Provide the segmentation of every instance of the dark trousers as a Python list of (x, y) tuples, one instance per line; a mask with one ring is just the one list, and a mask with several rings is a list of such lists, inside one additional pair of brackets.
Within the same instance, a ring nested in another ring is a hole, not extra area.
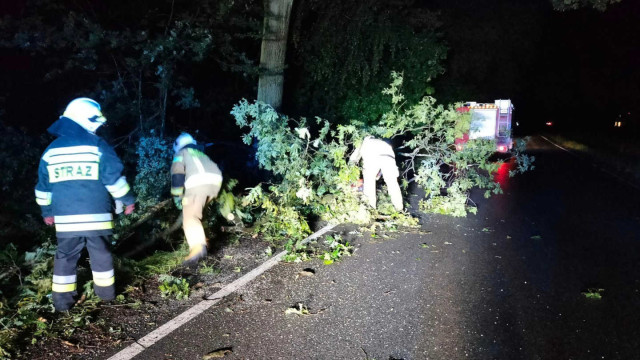
[(88, 236), (84, 237), (58, 238), (58, 246), (54, 262), (53, 291), (52, 295), (54, 306), (57, 311), (62, 311), (70, 309), (75, 302), (75, 298), (77, 295), (77, 281), (76, 277), (78, 261), (82, 253), (83, 248), (86, 246), (89, 253), (91, 267), (94, 283), (94, 291), (101, 299), (109, 301), (115, 299), (115, 289), (112, 256), (109, 249), (110, 236)]

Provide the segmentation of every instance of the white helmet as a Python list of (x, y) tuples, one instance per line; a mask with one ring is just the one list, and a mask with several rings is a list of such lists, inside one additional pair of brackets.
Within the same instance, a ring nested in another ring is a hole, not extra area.
[(72, 120), (91, 133), (95, 133), (98, 128), (106, 122), (106, 118), (102, 114), (100, 105), (95, 101), (89, 98), (78, 98), (71, 101), (67, 106), (63, 114), (63, 116)]
[(181, 133), (177, 138), (174, 144), (173, 148), (175, 153), (179, 152), (181, 149), (190, 144), (196, 145), (197, 144), (195, 140), (190, 134), (186, 133)]

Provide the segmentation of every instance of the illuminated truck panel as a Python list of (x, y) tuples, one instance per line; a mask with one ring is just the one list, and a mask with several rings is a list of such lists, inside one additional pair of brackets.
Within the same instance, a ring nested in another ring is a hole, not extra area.
[(461, 151), (468, 140), (481, 139), (495, 140), (497, 145), (496, 150), (500, 152), (507, 152), (512, 148), (511, 129), (512, 112), (514, 108), (510, 100), (502, 100), (497, 100), (493, 103), (482, 103), (470, 102), (457, 110), (461, 112), (471, 112), (471, 118), (470, 131), (461, 138), (455, 140), (456, 149)]

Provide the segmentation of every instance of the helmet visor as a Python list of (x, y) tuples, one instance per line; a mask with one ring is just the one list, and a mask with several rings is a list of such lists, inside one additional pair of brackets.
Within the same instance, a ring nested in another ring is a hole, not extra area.
[(100, 113), (101, 114), (95, 115), (89, 118), (89, 121), (98, 123), (103, 124), (106, 122), (106, 118)]

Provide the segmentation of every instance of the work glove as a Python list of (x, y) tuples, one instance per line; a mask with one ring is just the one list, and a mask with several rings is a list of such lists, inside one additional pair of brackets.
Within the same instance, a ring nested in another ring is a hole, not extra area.
[(135, 208), (135, 203), (133, 203), (131, 204), (126, 206), (125, 211), (124, 209), (124, 214), (126, 215), (130, 215), (134, 212)]
[(119, 215), (120, 214), (124, 212), (124, 205), (122, 201), (120, 200), (115, 200), (115, 213)]
[(182, 198), (180, 197), (174, 197), (174, 203), (177, 209), (181, 210), (183, 209), (182, 202)]
[(49, 226), (50, 226), (54, 225), (55, 221), (53, 216), (48, 216), (43, 218), (45, 224)]

